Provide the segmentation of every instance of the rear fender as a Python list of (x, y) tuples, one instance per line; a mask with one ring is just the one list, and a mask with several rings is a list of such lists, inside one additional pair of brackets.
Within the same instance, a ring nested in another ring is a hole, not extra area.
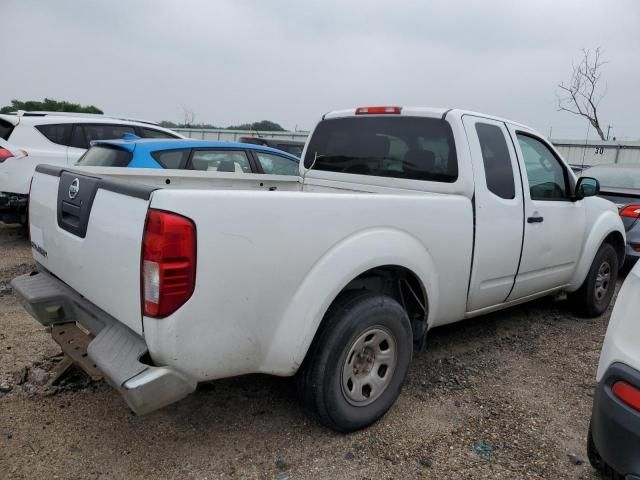
[(293, 296), (284, 316), (273, 336), (263, 363), (266, 372), (281, 375), (292, 375), (300, 366), (326, 312), (333, 301), (349, 282), (366, 271), (376, 267), (391, 265), (404, 267), (415, 273), (422, 283), (429, 301), (429, 318), (437, 315), (438, 307), (438, 282), (433, 260), (425, 247), (414, 237), (403, 231), (385, 228), (360, 231), (346, 238), (336, 245), (315, 263)]

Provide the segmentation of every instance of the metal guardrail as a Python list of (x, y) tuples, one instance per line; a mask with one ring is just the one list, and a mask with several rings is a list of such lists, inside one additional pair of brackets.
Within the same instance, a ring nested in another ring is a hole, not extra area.
[(282, 131), (278, 132), (267, 131), (239, 130), (215, 129), (210, 129), (172, 128), (172, 130), (190, 138), (207, 140), (224, 141), (237, 141), (240, 137), (247, 136), (254, 137), (259, 136), (264, 138), (273, 139), (291, 140), (305, 142), (310, 132), (297, 131), (297, 132)]
[(554, 139), (550, 140), (569, 164), (580, 165), (621, 164), (633, 164), (640, 165), (640, 142), (622, 141), (589, 141)]

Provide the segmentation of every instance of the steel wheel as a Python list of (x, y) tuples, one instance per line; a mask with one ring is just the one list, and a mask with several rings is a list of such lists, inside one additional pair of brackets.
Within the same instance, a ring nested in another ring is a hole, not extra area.
[(594, 292), (595, 298), (597, 302), (601, 302), (606, 295), (610, 285), (611, 277), (611, 267), (609, 263), (605, 261), (601, 264), (597, 273), (595, 284)]
[(387, 388), (393, 377), (397, 362), (397, 351), (396, 342), (391, 332), (384, 328), (376, 326), (368, 329), (357, 338), (350, 348), (345, 360), (342, 370), (342, 390), (346, 400), (354, 406), (365, 406), (375, 401)]

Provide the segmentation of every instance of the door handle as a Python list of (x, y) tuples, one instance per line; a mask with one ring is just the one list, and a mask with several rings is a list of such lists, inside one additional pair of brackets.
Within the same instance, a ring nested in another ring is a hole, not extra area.
[(528, 217), (527, 222), (530, 223), (539, 223), (543, 222), (543, 217), (539, 216), (531, 216), (533, 217)]

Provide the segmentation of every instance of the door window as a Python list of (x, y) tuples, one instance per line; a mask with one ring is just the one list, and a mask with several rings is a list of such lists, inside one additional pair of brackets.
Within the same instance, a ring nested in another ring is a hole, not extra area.
[(478, 137), (481, 149), (486, 181), (488, 189), (493, 193), (498, 196), (505, 199), (511, 199), (515, 198), (515, 184), (511, 160), (504, 134), (501, 128), (497, 126), (483, 123), (476, 123), (475, 127)]
[(91, 141), (98, 140), (104, 140), (119, 139), (123, 137), (125, 133), (135, 134), (134, 128), (130, 126), (114, 124), (93, 125), (91, 124), (77, 124), (74, 129), (73, 132), (70, 146), (85, 149), (89, 148)]
[(518, 133), (517, 136), (522, 154), (527, 174), (531, 200), (542, 200), (551, 201), (564, 200), (568, 199), (567, 173), (559, 161), (549, 148), (541, 141), (529, 135)]
[(178, 138), (177, 136), (170, 134), (166, 132), (150, 128), (141, 127), (139, 128), (142, 138), (146, 138), (169, 139), (173, 139)]
[(183, 169), (186, 164), (190, 151), (189, 149), (182, 149), (178, 150), (163, 150), (150, 153), (152, 157), (165, 168), (170, 169)]
[(221, 151), (207, 150), (194, 150), (192, 158), (192, 170), (210, 171), (244, 173), (251, 173), (251, 169), (247, 155), (244, 151), (239, 151), (225, 150)]
[(255, 152), (262, 167), (263, 172), (268, 174), (287, 175), (298, 175), (299, 169), (298, 162), (291, 159), (276, 155), (258, 151)]
[(47, 124), (43, 125), (38, 125), (34, 127), (39, 131), (49, 140), (54, 143), (67, 146), (69, 141), (70, 133), (72, 128), (72, 124)]

